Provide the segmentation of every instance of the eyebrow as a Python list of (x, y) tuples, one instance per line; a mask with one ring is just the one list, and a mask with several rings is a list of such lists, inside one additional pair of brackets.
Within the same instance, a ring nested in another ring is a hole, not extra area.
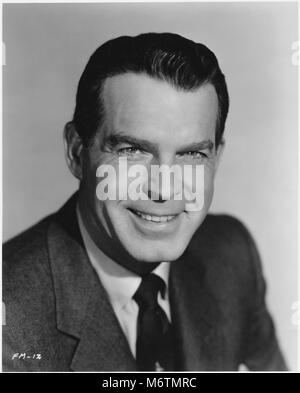
[(199, 142), (192, 143), (181, 148), (180, 151), (181, 153), (190, 151), (205, 150), (213, 151), (214, 147), (214, 143), (209, 139), (207, 140), (206, 140)]
[[(151, 152), (158, 153), (158, 149), (157, 144), (151, 142), (147, 140), (134, 137), (120, 133), (115, 133), (110, 135), (105, 139), (104, 144), (105, 146), (109, 146), (110, 148), (114, 148), (122, 143), (131, 145), (142, 150)], [(210, 139), (199, 142), (195, 142), (184, 146), (180, 148), (178, 152), (182, 153), (190, 151), (205, 150), (213, 151), (214, 147), (214, 143)]]
[(158, 152), (157, 145), (149, 141), (142, 139), (123, 134), (119, 133), (115, 133), (111, 135), (110, 135), (105, 139), (104, 144), (106, 146), (110, 146), (108, 147), (113, 148), (123, 143), (124, 144), (128, 144), (140, 149), (143, 150), (157, 153)]

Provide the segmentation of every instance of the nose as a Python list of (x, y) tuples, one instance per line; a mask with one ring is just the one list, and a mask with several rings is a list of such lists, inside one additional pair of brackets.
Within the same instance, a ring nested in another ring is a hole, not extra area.
[(152, 200), (156, 203), (162, 203), (166, 202), (167, 199), (164, 199), (160, 191), (156, 191), (151, 188), (148, 188), (148, 198)]
[(152, 200), (156, 203), (163, 203), (169, 200), (174, 199), (175, 189), (175, 182), (178, 181), (177, 176), (173, 171), (173, 167), (174, 163), (171, 156), (168, 156), (151, 163), (150, 170), (150, 175), (148, 178), (148, 187), (147, 192), (148, 198)]

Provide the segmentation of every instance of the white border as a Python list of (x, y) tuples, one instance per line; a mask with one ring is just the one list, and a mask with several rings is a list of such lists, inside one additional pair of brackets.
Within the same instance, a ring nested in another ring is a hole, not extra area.
[[(196, 0), (183, 1), (177, 0), (166, 0), (162, 1), (154, 0), (153, 1), (135, 0), (128, 1), (124, 0), (91, 0), (87, 1), (79, 0), (42, 0), (38, 1), (14, 0), (7, 0), (5, 1), (0, 1), (0, 22), (1, 32), (0, 30), (1, 44), (2, 42), (2, 16), (3, 4), (24, 4), (28, 3), (33, 4), (43, 3), (47, 4), (56, 3), (75, 3), (79, 4), (98, 3), (211, 3), (281, 3), (298, 3), (298, 40), (300, 40), (300, 0), (262, 0), (212, 0), (208, 1)], [(2, 73), (1, 71), (0, 80), (0, 150), (1, 154), (0, 167), (0, 218), (1, 222), (0, 229), (1, 241), (2, 239), (2, 168), (2, 109)], [(2, 371), (2, 246), (0, 249), (0, 293), (1, 307), (0, 320), (1, 324), (0, 329), (0, 371)], [(297, 256), (298, 258), (298, 304), (300, 303), (300, 252), (299, 248), (300, 244), (300, 206), (298, 202), (297, 214), (298, 218), (297, 234), (298, 240)], [(297, 328), (297, 371), (300, 372), (300, 321), (299, 321)], [(299, 131), (298, 136), (298, 201), (300, 197), (300, 133)], [(300, 67), (298, 65), (298, 130), (300, 131), (300, 73), (299, 71)], [(5, 60), (5, 52), (4, 55), (0, 49), (0, 55), (1, 65)]]

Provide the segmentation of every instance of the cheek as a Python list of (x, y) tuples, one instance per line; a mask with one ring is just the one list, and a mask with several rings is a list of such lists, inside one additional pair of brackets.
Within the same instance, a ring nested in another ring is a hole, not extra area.
[[(192, 183), (191, 180), (191, 176), (188, 182), (185, 183), (185, 192), (186, 199), (185, 204), (186, 211), (191, 212), (199, 212), (200, 217), (207, 211), (211, 203), (213, 194), (214, 184), (214, 172), (212, 166), (200, 166), (195, 169), (197, 169), (196, 178), (194, 175)], [(191, 188), (193, 190), (191, 193)]]
[(96, 193), (98, 200), (105, 203), (110, 202), (115, 202), (121, 200), (127, 199), (127, 167), (123, 165), (118, 160), (114, 159), (104, 160), (100, 163), (96, 169), (95, 175), (96, 181), (95, 180)]
[(144, 191), (147, 189), (149, 180), (149, 171), (146, 165), (127, 162), (128, 161), (121, 158), (120, 159), (102, 163), (96, 170), (96, 191), (98, 199), (105, 202), (106, 200), (113, 201), (136, 200), (140, 198), (148, 198)]
[(214, 166), (213, 164), (205, 167), (204, 174), (204, 187), (205, 195), (210, 196), (208, 195), (213, 194), (214, 186), (214, 175), (215, 173)]
[(85, 158), (83, 168), (83, 178), (80, 186), (84, 193), (85, 193), (89, 200), (94, 199), (96, 195), (96, 188), (99, 181), (99, 180), (96, 175), (98, 165), (97, 161), (93, 160), (92, 157), (89, 156)]
[(108, 235), (112, 238), (114, 233), (118, 227), (122, 225), (123, 218), (121, 213), (116, 202), (107, 200), (105, 201), (101, 201), (96, 197), (94, 200), (94, 209), (95, 219), (105, 230)]

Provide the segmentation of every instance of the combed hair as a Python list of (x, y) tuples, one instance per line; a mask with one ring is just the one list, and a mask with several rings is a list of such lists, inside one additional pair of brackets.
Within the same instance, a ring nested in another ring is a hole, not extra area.
[(225, 78), (219, 66), (216, 56), (204, 45), (185, 38), (179, 35), (170, 33), (146, 33), (134, 37), (124, 36), (108, 41), (98, 48), (91, 56), (80, 79), (77, 91), (75, 112), (73, 118), (73, 122), (79, 135), (86, 145), (91, 140), (103, 122), (104, 116), (104, 106), (102, 100), (102, 88), (106, 78), (129, 72), (142, 73), (154, 78), (166, 81), (171, 84), (174, 88), (186, 91), (192, 91), (204, 84), (209, 83), (213, 85), (217, 93), (219, 106), (215, 142), (217, 147), (223, 136), (229, 105), (229, 98)]

